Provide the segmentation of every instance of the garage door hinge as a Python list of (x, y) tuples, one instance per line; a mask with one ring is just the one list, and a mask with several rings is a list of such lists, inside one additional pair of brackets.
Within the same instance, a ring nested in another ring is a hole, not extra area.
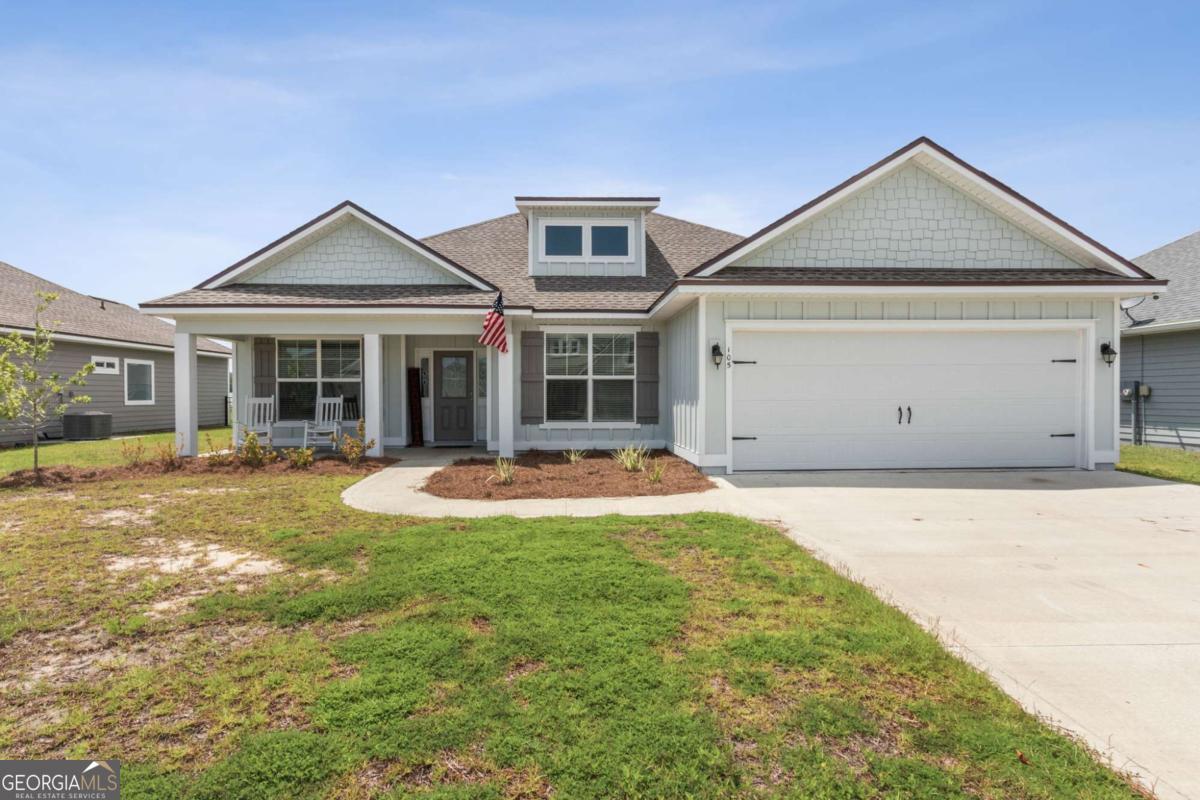
[(1057, 434), (1050, 434), (1050, 438), (1073, 438), (1077, 435), (1074, 433), (1061, 433)]
[(1072, 358), (1070, 359), (1051, 359), (1051, 363), (1077, 363), (1077, 359)]
[(758, 438), (757, 437), (751, 436), (734, 436), (730, 438), (734, 441), (755, 440)]

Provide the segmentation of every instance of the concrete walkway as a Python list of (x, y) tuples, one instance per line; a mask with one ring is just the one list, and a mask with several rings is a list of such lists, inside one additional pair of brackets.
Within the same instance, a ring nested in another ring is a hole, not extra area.
[(406, 460), (345, 490), (344, 501), (363, 510), (430, 516), (657, 514), (720, 511), (781, 523), (790, 538), (868, 586), (940, 636), (954, 650), (984, 670), (1023, 705), (1076, 733), (1119, 768), (1136, 772), (1163, 798), (1200, 798), (1200, 528), (1200, 486), (1170, 483), (1117, 472), (1029, 471), (766, 473), (715, 478), (719, 488), (702, 494), (647, 498), (497, 502), (445, 500), (415, 491), (425, 477), (446, 463), (469, 454), (460, 449), (401, 452)]

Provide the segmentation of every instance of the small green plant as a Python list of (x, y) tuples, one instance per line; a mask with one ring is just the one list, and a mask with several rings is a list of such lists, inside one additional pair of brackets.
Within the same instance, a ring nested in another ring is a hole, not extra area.
[(283, 451), (288, 463), (289, 468), (294, 469), (310, 469), (314, 460), (313, 455), (314, 451), (313, 448), (290, 448)]
[(234, 463), (236, 456), (232, 448), (232, 443), (228, 442), (221, 444), (215, 443), (210, 433), (205, 433), (205, 450), (208, 454), (207, 459), (207, 463), (209, 467), (216, 468), (227, 467)]
[(365, 421), (360, 417), (356, 427), (356, 436), (343, 433), (339, 441), (336, 435), (330, 436), (331, 440), (338, 448), (342, 456), (351, 467), (357, 467), (365, 456), (367, 451), (375, 447), (375, 439), (366, 440), (365, 429)]
[(277, 456), (269, 446), (263, 446), (259, 440), (257, 433), (245, 430), (241, 446), (237, 449), (237, 459), (242, 465), (252, 469), (257, 469), (276, 460)]
[(175, 471), (181, 468), (183, 464), (183, 459), (179, 452), (179, 446), (174, 442), (159, 442), (155, 449), (154, 462), (163, 473)]
[(569, 463), (574, 464), (578, 463), (584, 459), (589, 451), (572, 448), (564, 451), (564, 457)]
[(516, 468), (515, 459), (509, 459), (497, 457), (495, 463), (495, 470), (493, 475), (488, 478), (489, 483), (493, 480), (502, 485), (510, 485), (514, 482)]
[(649, 450), (643, 445), (628, 445), (615, 451), (612, 456), (622, 467), (626, 472), (639, 472), (645, 470)]
[(650, 483), (656, 484), (661, 483), (665, 474), (666, 468), (660, 459), (654, 459), (647, 472), (647, 478)]
[(144, 442), (139, 437), (134, 439), (124, 440), (120, 442), (120, 451), (122, 463), (127, 467), (138, 467), (146, 461), (146, 447)]
[(113, 636), (136, 636), (150, 621), (147, 617), (141, 614), (135, 614), (127, 618), (115, 617), (104, 620), (102, 624), (107, 633)]

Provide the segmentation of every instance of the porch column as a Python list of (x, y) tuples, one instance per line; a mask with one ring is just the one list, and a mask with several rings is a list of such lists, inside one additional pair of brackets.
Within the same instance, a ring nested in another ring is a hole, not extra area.
[(241, 445), (241, 428), (247, 422), (241, 418), (245, 411), (247, 398), (252, 395), (253, 387), (252, 360), (252, 346), (251, 341), (248, 337), (244, 340), (233, 340), (234, 357), (233, 368), (233, 379), (232, 440), (235, 447)]
[(174, 381), (176, 441), (181, 455), (188, 456), (197, 456), (198, 428), (197, 359), (195, 334), (176, 332), (174, 336)]
[(381, 456), (383, 452), (383, 408), (384, 404), (383, 385), (383, 357), (382, 338), (380, 334), (364, 334), (363, 341), (363, 413), (366, 440), (375, 440), (375, 445), (366, 452), (370, 456)]
[(515, 453), (514, 439), (515, 403), (515, 352), (514, 337), (511, 331), (507, 331), (505, 335), (508, 353), (497, 353), (497, 367), (499, 412), (498, 449), (499, 456), (510, 459)]

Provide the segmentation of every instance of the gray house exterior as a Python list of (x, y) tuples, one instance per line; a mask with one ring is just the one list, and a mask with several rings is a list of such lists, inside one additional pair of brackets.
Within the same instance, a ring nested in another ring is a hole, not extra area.
[[(1123, 387), (1131, 390), (1135, 381), (1148, 387), (1149, 394), (1141, 402), (1143, 443), (1194, 449), (1200, 447), (1200, 230), (1135, 259), (1135, 263), (1159, 277), (1169, 279), (1169, 291), (1148, 299), (1127, 311), (1122, 324), (1121, 375)], [(1121, 433), (1123, 441), (1132, 441), (1134, 403), (1132, 397), (1124, 397), (1121, 406)]]
[[(173, 326), (120, 303), (81, 294), (0, 261), (0, 334), (32, 330), (37, 291), (59, 294), (44, 317), (44, 324), (52, 324), (58, 331), (48, 370), (69, 376), (91, 361), (97, 365), (84, 387), (70, 387), (68, 394), (87, 394), (92, 402), (74, 407), (75, 411), (100, 411), (112, 413), (114, 434), (173, 429), (174, 423), (174, 401)], [(221, 344), (205, 339), (198, 343), (197, 385), (199, 422), (202, 427), (222, 425), (226, 420), (226, 401), (231, 350)], [(0, 446), (28, 442), (31, 432), (13, 423), (0, 423)], [(42, 438), (61, 438), (62, 420), (56, 420), (42, 430)]]

